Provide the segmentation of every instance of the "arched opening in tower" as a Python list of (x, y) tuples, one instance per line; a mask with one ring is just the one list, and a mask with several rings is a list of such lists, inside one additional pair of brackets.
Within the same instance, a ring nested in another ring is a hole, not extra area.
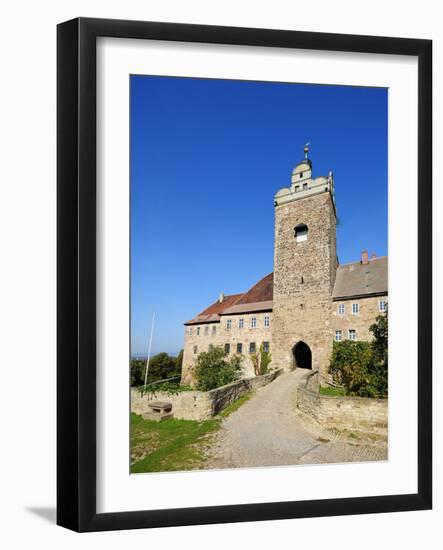
[(299, 341), (294, 347), (292, 351), (293, 352), (294, 364), (295, 368), (312, 369), (312, 354), (310, 349), (308, 345), (302, 341)]

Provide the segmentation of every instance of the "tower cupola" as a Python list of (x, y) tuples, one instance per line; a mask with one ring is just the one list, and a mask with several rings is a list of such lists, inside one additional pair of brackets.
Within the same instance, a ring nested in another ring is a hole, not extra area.
[(312, 163), (308, 156), (309, 152), (309, 142), (304, 145), (304, 157), (295, 167), (292, 172), (291, 179), (291, 186), (280, 189), (275, 195), (274, 202), (275, 207), (297, 200), (304, 199), (304, 198), (326, 192), (331, 194), (332, 200), (334, 204), (334, 183), (332, 171), (327, 176), (320, 176), (316, 178), (312, 178)]
[(292, 172), (291, 184), (295, 184), (300, 183), (308, 180), (312, 178), (312, 163), (308, 157), (309, 149), (309, 143), (306, 143), (304, 147), (304, 159), (299, 163), (295, 167)]

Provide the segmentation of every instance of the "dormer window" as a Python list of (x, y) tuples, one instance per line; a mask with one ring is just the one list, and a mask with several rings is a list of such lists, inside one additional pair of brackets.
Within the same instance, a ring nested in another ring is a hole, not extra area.
[(308, 231), (308, 227), (304, 224), (298, 224), (294, 229), (294, 234), (296, 241), (297, 242), (307, 241)]

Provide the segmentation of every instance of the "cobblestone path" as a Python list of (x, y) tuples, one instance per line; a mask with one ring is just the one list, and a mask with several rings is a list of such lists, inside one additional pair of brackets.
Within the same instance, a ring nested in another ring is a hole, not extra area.
[(250, 400), (225, 419), (212, 447), (207, 468), (230, 468), (263, 466), (384, 460), (388, 459), (386, 446), (374, 446), (355, 443), (341, 437), (333, 436), (314, 421), (306, 417), (296, 409), (296, 395), (297, 387), (306, 371), (299, 369), (293, 372), (283, 374), (270, 384), (256, 391)]

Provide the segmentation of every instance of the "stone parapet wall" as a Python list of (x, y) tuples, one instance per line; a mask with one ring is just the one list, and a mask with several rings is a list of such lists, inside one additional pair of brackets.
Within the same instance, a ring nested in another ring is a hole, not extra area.
[(302, 412), (311, 416), (326, 428), (371, 433), (383, 437), (387, 437), (388, 429), (388, 400), (371, 398), (323, 396), (318, 393), (318, 371), (307, 374), (297, 391), (297, 406)]
[(186, 391), (171, 395), (165, 392), (159, 392), (146, 394), (142, 397), (137, 388), (131, 388), (131, 412), (138, 414), (143, 414), (149, 411), (149, 403), (153, 401), (164, 401), (172, 403), (172, 412), (175, 418), (200, 421), (210, 419), (247, 392), (254, 390), (266, 385), (271, 382), (283, 372), (279, 370), (266, 375), (248, 378), (206, 392), (198, 391)]

